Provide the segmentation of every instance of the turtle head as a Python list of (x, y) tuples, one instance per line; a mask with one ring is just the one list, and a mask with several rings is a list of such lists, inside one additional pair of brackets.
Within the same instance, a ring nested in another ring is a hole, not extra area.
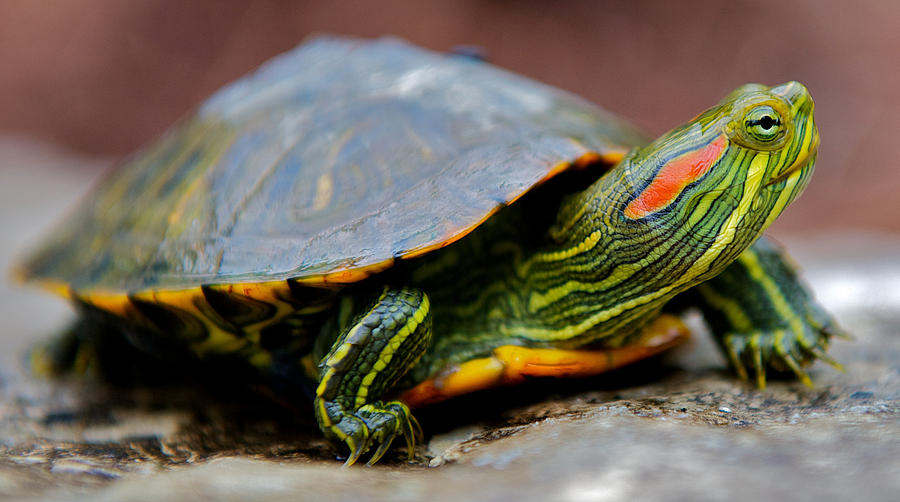
[(628, 226), (673, 230), (698, 245), (706, 244), (735, 256), (753, 242), (762, 232), (806, 186), (812, 173), (819, 140), (813, 116), (814, 104), (806, 88), (795, 81), (772, 87), (756, 84), (747, 84), (735, 90), (719, 103), (687, 123), (664, 135), (623, 162), (626, 197), (620, 200), (620, 214)]
[[(729, 116), (723, 128), (736, 151), (743, 150), (761, 165), (765, 159), (765, 168), (761, 171), (763, 186), (771, 190), (784, 191), (788, 184), (782, 182), (791, 179), (804, 188), (812, 172), (819, 142), (818, 132), (814, 119), (814, 103), (806, 87), (793, 81), (771, 88), (758, 84), (747, 84), (732, 92), (720, 105)], [(802, 189), (793, 192), (789, 202), (799, 194)], [(785, 206), (781, 205), (778, 212)]]

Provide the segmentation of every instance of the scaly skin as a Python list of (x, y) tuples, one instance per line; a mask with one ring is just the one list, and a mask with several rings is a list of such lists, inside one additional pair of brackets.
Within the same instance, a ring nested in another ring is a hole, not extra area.
[[(675, 295), (717, 275), (759, 237), (765, 227), (803, 190), (811, 174), (818, 140), (812, 117), (812, 104), (804, 87), (792, 83), (775, 89), (791, 94), (797, 104), (788, 105), (787, 99), (754, 86), (737, 91), (723, 103), (630, 156), (583, 192), (564, 198), (547, 238), (528, 241), (521, 237), (522, 229), (531, 225), (531, 214), (522, 215), (536, 201), (524, 201), (518, 214), (516, 206), (494, 218), (463, 241), (434, 256), (411, 273), (409, 282), (431, 294), (436, 326), (433, 345), (415, 370), (417, 380), (503, 344), (550, 346), (571, 348), (599, 342), (609, 346), (623, 345)], [(651, 200), (646, 194), (668, 180), (664, 176), (673, 158), (682, 159), (724, 137), (729, 140), (702, 177), (682, 187), (684, 180), (668, 178), (669, 185), (682, 189), (642, 217), (629, 217), (634, 200)], [(752, 110), (773, 105), (785, 115), (785, 135), (768, 144), (754, 144), (736, 124)]]
[(771, 242), (764, 238), (757, 241), (721, 274), (691, 290), (691, 303), (700, 307), (713, 333), (732, 366), (742, 379), (749, 380), (748, 367), (752, 370), (758, 387), (765, 388), (767, 369), (777, 373), (792, 373), (806, 385), (812, 386), (811, 380), (802, 368), (818, 358), (841, 370), (840, 365), (825, 353), (831, 337), (847, 337), (829, 315), (815, 303), (808, 289), (800, 282), (794, 269), (784, 258), (784, 253)]
[(430, 305), (427, 295), (418, 290), (386, 288), (365, 312), (357, 316), (334, 342), (329, 352), (321, 359), (318, 385), (314, 407), (320, 427), (329, 438), (345, 442), (352, 452), (345, 462), (350, 466), (373, 445), (380, 445), (368, 463), (373, 464), (385, 453), (395, 437), (401, 434), (406, 439), (409, 455), (413, 453), (419, 427), (406, 405), (398, 401), (383, 402), (379, 399), (395, 385), (407, 370), (415, 364), (427, 347), (431, 337), (431, 322)]
[[(631, 155), (582, 192), (562, 199), (555, 222), (542, 239), (521, 239), (522, 227), (532, 224), (525, 212), (535, 201), (499, 214), (464, 240), (388, 276), (390, 284), (402, 284), (406, 291), (428, 292), (431, 304), (425, 319), (434, 325), (431, 345), (415, 344), (423, 352), (404, 356), (403, 361), (422, 360), (415, 366), (389, 362), (383, 371), (352, 364), (343, 356), (337, 365), (331, 362), (361, 325), (350, 325), (323, 362), (325, 370), (317, 402), (345, 401), (339, 413), (318, 412), (321, 429), (351, 447), (350, 464), (370, 445), (360, 443), (377, 434), (381, 444), (413, 428), (402, 424), (360, 432), (366, 421), (364, 407), (381, 399), (382, 394), (366, 388), (365, 398), (359, 398), (361, 386), (347, 383), (381, 378), (379, 371), (390, 374), (390, 382), (411, 369), (409, 380), (415, 384), (465, 361), (484, 357), (500, 346), (571, 348), (627, 346), (674, 296), (718, 275), (747, 250), (762, 232), (805, 187), (812, 173), (818, 142), (811, 99), (803, 85), (793, 82), (775, 87), (748, 84), (728, 96), (722, 103)], [(766, 364), (794, 369), (820, 355), (826, 341), (813, 317), (800, 315), (788, 323), (796, 330), (812, 330), (816, 336), (773, 337), (781, 341), (772, 349), (754, 351), (759, 373)], [(739, 360), (747, 351), (738, 342), (723, 342)], [(391, 326), (380, 325), (386, 337), (405, 325), (402, 321)], [(812, 306), (811, 299), (799, 295), (799, 307)], [(353, 433), (337, 421), (354, 421)], [(792, 359), (789, 353), (802, 346), (802, 355)], [(719, 334), (721, 340), (734, 340), (734, 334)], [(340, 380), (341, 390), (334, 392), (335, 382)], [(376, 307), (363, 303), (365, 312)], [(752, 251), (742, 263), (756, 256)]]

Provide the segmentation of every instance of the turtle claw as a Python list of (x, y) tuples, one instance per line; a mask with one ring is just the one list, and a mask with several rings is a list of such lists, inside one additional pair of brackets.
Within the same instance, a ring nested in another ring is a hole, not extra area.
[(331, 432), (345, 443), (351, 452), (343, 464), (345, 468), (354, 465), (365, 452), (378, 445), (366, 465), (374, 465), (384, 456), (397, 436), (403, 435), (408, 449), (409, 459), (413, 458), (418, 438), (422, 437), (421, 428), (405, 404), (396, 400), (385, 403), (377, 402), (364, 405), (352, 413), (345, 413), (339, 422)]
[(832, 323), (820, 324), (813, 318), (808, 318), (801, 333), (786, 329), (762, 330), (750, 333), (729, 333), (722, 338), (725, 350), (731, 364), (741, 380), (749, 380), (748, 367), (753, 370), (757, 387), (761, 389), (765, 389), (768, 372), (793, 374), (798, 380), (808, 387), (813, 387), (812, 380), (803, 368), (810, 365), (816, 360), (820, 360), (839, 370), (843, 370), (843, 366), (825, 353), (831, 337), (843, 332), (835, 327)]
[(784, 354), (780, 354), (782, 360), (788, 365), (791, 370), (803, 384), (810, 388), (814, 387), (812, 381), (806, 372), (801, 367), (797, 361), (788, 353)]
[(406, 405), (398, 400), (385, 403), (374, 403), (363, 406), (358, 411), (370, 425), (373, 440), (380, 444), (366, 465), (374, 465), (387, 451), (394, 439), (400, 434), (404, 437), (408, 452), (408, 457), (410, 461), (414, 456), (417, 441), (416, 428), (421, 430), (417, 422)]
[(846, 371), (844, 366), (837, 361), (826, 353), (821, 349), (817, 347), (814, 347), (809, 350), (817, 359), (821, 360), (836, 370), (843, 373)]
[(390, 436), (382, 441), (376, 450), (372, 455), (366, 465), (371, 466), (378, 462), (388, 450), (393, 441), (394, 436)]
[(848, 341), (854, 341), (857, 339), (852, 335), (842, 330), (839, 329), (835, 331), (830, 331), (828, 334), (833, 337)]
[(757, 385), (758, 388), (763, 389), (766, 387), (766, 380), (765, 367), (763, 363), (762, 351), (759, 342), (759, 338), (758, 334), (751, 339), (751, 343), (753, 359), (753, 365), (755, 370)]
[(356, 437), (348, 436), (344, 441), (349, 448), (351, 453), (344, 462), (343, 467), (349, 467), (355, 464), (361, 455), (366, 452), (368, 441), (368, 432), (363, 424), (362, 430), (365, 431), (361, 441)]
[(409, 460), (413, 460), (415, 451), (415, 447), (419, 440), (424, 440), (424, 432), (418, 420), (411, 414), (410, 415), (407, 410), (408, 424), (408, 434), (404, 434), (407, 445), (408, 457)]

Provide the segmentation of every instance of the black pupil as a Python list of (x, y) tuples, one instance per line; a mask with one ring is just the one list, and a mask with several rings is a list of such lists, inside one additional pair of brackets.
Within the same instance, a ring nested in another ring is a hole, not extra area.
[(752, 122), (750, 125), (757, 125), (761, 126), (763, 130), (768, 130), (770, 129), (779, 123), (778, 120), (769, 115), (765, 115), (759, 119)]

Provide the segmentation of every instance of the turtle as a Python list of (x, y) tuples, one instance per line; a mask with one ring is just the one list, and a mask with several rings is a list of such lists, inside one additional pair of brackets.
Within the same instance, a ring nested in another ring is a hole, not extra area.
[[(804, 367), (819, 359), (837, 365), (825, 352), (840, 329), (799, 278), (792, 261), (762, 232), (805, 189), (813, 172), (819, 141), (812, 98), (802, 83), (742, 85), (706, 111), (652, 141), (630, 123), (576, 96), (473, 58), (432, 52), (393, 38), (370, 40), (325, 36), (311, 39), (219, 90), (162, 136), (132, 156), (105, 178), (19, 267), (20, 275), (69, 299), (81, 316), (63, 347), (100, 350), (104, 332), (126, 342), (114, 357), (126, 367), (138, 353), (186, 364), (248, 369), (285, 388), (309, 388), (318, 425), (325, 437), (347, 449), (346, 466), (370, 451), (369, 464), (379, 461), (396, 437), (404, 437), (411, 458), (423, 432), (410, 409), (464, 394), (534, 378), (591, 376), (661, 353), (690, 336), (680, 314), (698, 308), (735, 373), (764, 387), (767, 373), (794, 375), (809, 385)], [(73, 358), (55, 351), (41, 359), (49, 372), (71, 369)]]

